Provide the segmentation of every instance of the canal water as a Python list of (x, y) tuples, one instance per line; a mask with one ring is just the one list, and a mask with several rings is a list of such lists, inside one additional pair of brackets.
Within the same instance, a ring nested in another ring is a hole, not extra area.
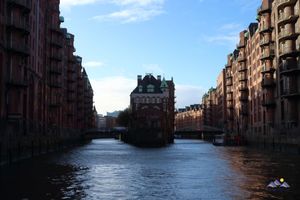
[[(158, 199), (213, 199), (217, 200), (272, 199), (300, 199), (300, 158), (296, 155), (283, 155), (259, 151), (242, 147), (216, 147), (208, 143), (197, 140), (176, 140), (174, 144), (164, 148), (154, 148), (142, 149), (111, 139), (94, 140), (85, 145), (60, 153), (45, 156), (17, 163), (10, 166), (0, 168), (0, 200), (21, 199), (29, 200), (34, 199), (42, 200), (59, 199), (128, 199), (132, 200), (137, 199), (153, 200)], [(283, 188), (270, 189), (266, 187), (270, 182), (283, 177), (291, 187), (287, 189)]]

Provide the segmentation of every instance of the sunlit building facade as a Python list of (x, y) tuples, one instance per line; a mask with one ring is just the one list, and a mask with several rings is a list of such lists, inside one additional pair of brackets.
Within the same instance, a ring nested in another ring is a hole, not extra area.
[[(300, 4), (300, 0), (263, 0), (261, 5), (257, 11), (257, 17), (258, 23), (251, 23), (248, 28), (240, 33), (237, 47), (232, 53), (228, 55), (225, 69), (226, 123), (226, 130), (235, 134), (240, 134), (246, 137), (250, 143), (254, 143), (272, 146), (275, 148), (285, 148), (286, 146), (299, 148), (300, 140), (300, 99), (300, 81), (299, 77), (300, 65), (300, 19), (299, 21)], [(204, 123), (211, 124), (207, 109), (209, 104), (208, 94), (203, 96), (204, 108)], [(217, 92), (217, 99), (222, 98), (220, 92)], [(221, 101), (217, 101), (217, 107), (221, 105)], [(220, 83), (220, 77), (218, 77), (218, 87)]]

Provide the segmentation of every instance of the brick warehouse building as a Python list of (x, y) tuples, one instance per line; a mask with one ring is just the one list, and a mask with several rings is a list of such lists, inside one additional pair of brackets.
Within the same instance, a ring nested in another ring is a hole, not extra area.
[[(299, 111), (300, 107), (299, 95), (300, 81), (299, 83), (300, 53), (300, 19), (299, 21), (300, 0), (263, 0), (262, 5), (258, 8), (257, 17), (258, 23), (251, 23), (247, 30), (240, 33), (240, 41), (235, 51), (230, 55), (226, 66), (227, 74), (226, 79), (234, 78), (231, 90), (234, 98), (236, 97), (233, 102), (227, 99), (228, 114), (232, 117), (229, 118), (230, 130), (234, 132), (238, 132), (246, 136), (250, 143), (256, 143), (281, 149), (287, 147), (299, 150), (300, 138), (300, 115)], [(238, 77), (239, 82), (235, 82), (236, 77)], [(234, 106), (230, 108), (232, 102)]]
[(173, 80), (165, 80), (165, 78), (161, 79), (161, 75), (156, 78), (151, 74), (147, 74), (143, 79), (141, 75), (138, 76), (137, 82), (137, 86), (132, 92), (130, 96), (130, 115), (131, 117), (129, 125), (129, 136), (126, 140), (131, 143), (138, 145), (145, 146), (151, 145), (158, 146), (165, 145), (173, 142), (174, 136), (174, 122), (175, 118), (174, 114), (175, 108), (174, 106), (175, 102), (174, 98), (175, 86)]
[(82, 58), (74, 55), (74, 36), (59, 26), (64, 20), (59, 14), (59, 0), (1, 0), (0, 5), (0, 121), (0, 163), (48, 151), (66, 140), (72, 140), (78, 138), (82, 129), (93, 127), (93, 91), (86, 73), (82, 65)]
[[(203, 96), (202, 103), (203, 113), (202, 115), (203, 125), (211, 125), (218, 127), (218, 123), (211, 118), (212, 113), (218, 113), (225, 108), (225, 115), (217, 115), (225, 121), (226, 130), (234, 134), (240, 134), (246, 137), (250, 143), (266, 146), (281, 150), (287, 147), (300, 152), (300, 81), (299, 77), (300, 67), (300, 0), (263, 0), (261, 5), (257, 11), (257, 17), (258, 23), (251, 23), (248, 28), (240, 33), (237, 47), (232, 53), (228, 55), (225, 67), (225, 84), (222, 84), (222, 77), (218, 76), (217, 94), (213, 89)], [(217, 105), (215, 105), (214, 95), (217, 95)], [(226, 102), (225, 106), (222, 101)]]
[(203, 110), (200, 104), (193, 104), (195, 105), (186, 106), (186, 108), (182, 108), (177, 110), (175, 118), (175, 130), (176, 132), (185, 131), (196, 131), (203, 130), (202, 123), (202, 118), (200, 118), (204, 115), (202, 114)]

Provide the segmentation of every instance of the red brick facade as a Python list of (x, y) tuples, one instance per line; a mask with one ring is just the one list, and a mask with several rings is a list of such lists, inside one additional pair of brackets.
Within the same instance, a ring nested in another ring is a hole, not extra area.
[(129, 142), (135, 143), (139, 145), (156, 144), (165, 144), (173, 142), (174, 136), (174, 122), (175, 118), (174, 113), (174, 97), (175, 86), (173, 80), (165, 80), (165, 78), (161, 79), (161, 75), (156, 78), (151, 74), (147, 74), (143, 79), (140, 75), (138, 76), (137, 87), (133, 91), (130, 96), (130, 110), (131, 118), (129, 126), (129, 131), (131, 138)]
[[(236, 134), (240, 134), (246, 137), (249, 142), (258, 143), (283, 148), (287, 145), (300, 149), (300, 81), (299, 77), (300, 65), (300, 0), (262, 0), (262, 4), (257, 11), (257, 17), (258, 23), (251, 23), (247, 29), (242, 31), (239, 36), (239, 42), (236, 49), (227, 57), (227, 63), (221, 73), (225, 70), (225, 78), (218, 77), (217, 93), (212, 89), (203, 97), (202, 106), (203, 110), (202, 117), (204, 125), (210, 125), (218, 127), (219, 123), (215, 121), (215, 117), (220, 122), (224, 120), (224, 126), (227, 131)], [(227, 110), (225, 115), (221, 115), (223, 109)], [(213, 113), (219, 113), (216, 117)], [(225, 105), (221, 102), (226, 101)], [(224, 80), (225, 84), (221, 83)]]
[[(85, 70), (81, 66), (81, 58), (73, 54), (75, 51), (74, 44), (74, 36), (60, 26), (64, 19), (59, 16), (59, 0), (2, 0), (0, 3), (0, 117), (1, 121), (0, 148), (0, 153), (16, 148), (28, 148), (28, 146), (44, 145), (40, 143), (55, 143), (62, 139), (78, 137), (80, 130), (93, 127), (93, 91)], [(9, 138), (13, 138), (11, 144), (5, 141)]]

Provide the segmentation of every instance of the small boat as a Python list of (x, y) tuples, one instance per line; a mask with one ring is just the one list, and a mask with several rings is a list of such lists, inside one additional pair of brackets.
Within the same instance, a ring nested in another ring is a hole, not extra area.
[(225, 134), (221, 134), (223, 135), (215, 135), (213, 141), (213, 145), (217, 146), (221, 146), (225, 145), (225, 141), (226, 143), (225, 138)]

